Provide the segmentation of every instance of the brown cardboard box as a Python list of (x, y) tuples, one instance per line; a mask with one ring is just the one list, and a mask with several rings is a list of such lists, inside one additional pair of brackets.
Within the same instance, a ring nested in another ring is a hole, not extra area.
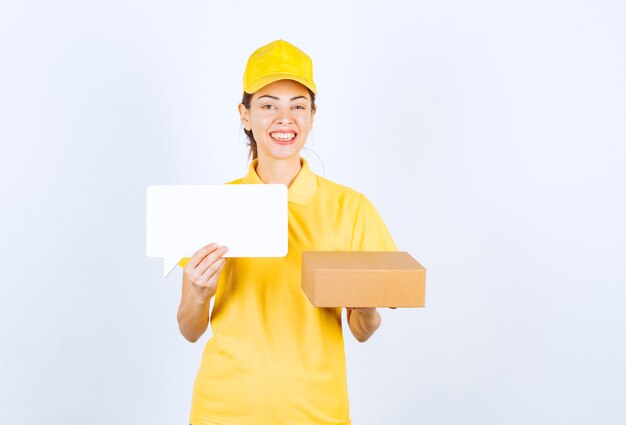
[(304, 251), (302, 255), (302, 276), (301, 287), (313, 305), (317, 307), (425, 307), (425, 268), (406, 252), (387, 251), (383, 252), (363, 251)]

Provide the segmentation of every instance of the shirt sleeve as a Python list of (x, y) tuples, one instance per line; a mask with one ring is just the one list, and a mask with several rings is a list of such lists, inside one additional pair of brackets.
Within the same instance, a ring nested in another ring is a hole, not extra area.
[(183, 258), (178, 262), (178, 266), (179, 264), (183, 269), (186, 266), (190, 259), (191, 258), (186, 257), (184, 258)]
[(396, 251), (398, 250), (383, 220), (373, 205), (365, 195), (361, 194), (360, 202), (357, 214), (353, 233), (352, 244), (352, 250), (357, 251)]

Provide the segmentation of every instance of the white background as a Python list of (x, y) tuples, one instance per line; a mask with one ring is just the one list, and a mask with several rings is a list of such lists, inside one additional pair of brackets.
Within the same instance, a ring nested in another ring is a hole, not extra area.
[(0, 297), (0, 424), (187, 424), (192, 387), (206, 337), (191, 345), (179, 333), (175, 316), (180, 296), (181, 269), (162, 279), (162, 263), (145, 255), (145, 190), (149, 184), (216, 184), (240, 177), (247, 171), (247, 151), (237, 112), (246, 60), (256, 48), (280, 37), (295, 44), (313, 57), (319, 109), (306, 156), (315, 172), (365, 193), (379, 210), (401, 250), (408, 251), (428, 268), (426, 309), (382, 309), (383, 323), (372, 339), (360, 345), (344, 328), (353, 424), (625, 424), (626, 362), (626, 266), (626, 4), (616, 1), (279, 2), (121, 1), (2, 2), (0, 6), (0, 163), (2, 291)]

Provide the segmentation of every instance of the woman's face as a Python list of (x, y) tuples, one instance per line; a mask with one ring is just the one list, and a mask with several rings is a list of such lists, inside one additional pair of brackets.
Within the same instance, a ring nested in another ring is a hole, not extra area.
[(305, 86), (293, 80), (284, 79), (276, 81), (265, 86), (253, 94), (249, 110), (245, 108), (243, 104), (239, 104), (239, 111), (246, 130), (251, 130), (257, 143), (257, 152), (260, 159), (264, 158), (285, 159), (293, 157), (299, 157), (299, 153), (306, 141), (313, 124), (315, 111), (312, 111), (310, 94)]

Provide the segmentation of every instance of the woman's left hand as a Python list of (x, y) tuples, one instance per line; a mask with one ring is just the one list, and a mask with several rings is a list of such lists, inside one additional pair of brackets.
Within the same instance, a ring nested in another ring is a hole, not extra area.
[(381, 320), (380, 316), (375, 307), (370, 308), (368, 307), (359, 307), (351, 308), (347, 307), (347, 317), (349, 326), (352, 333), (359, 342), (365, 342), (376, 330), (380, 326)]
[(352, 311), (356, 311), (357, 312), (365, 318), (372, 317), (376, 314), (377, 309), (374, 307), (370, 308), (364, 307), (354, 307), (352, 308), (348, 307), (347, 309)]

